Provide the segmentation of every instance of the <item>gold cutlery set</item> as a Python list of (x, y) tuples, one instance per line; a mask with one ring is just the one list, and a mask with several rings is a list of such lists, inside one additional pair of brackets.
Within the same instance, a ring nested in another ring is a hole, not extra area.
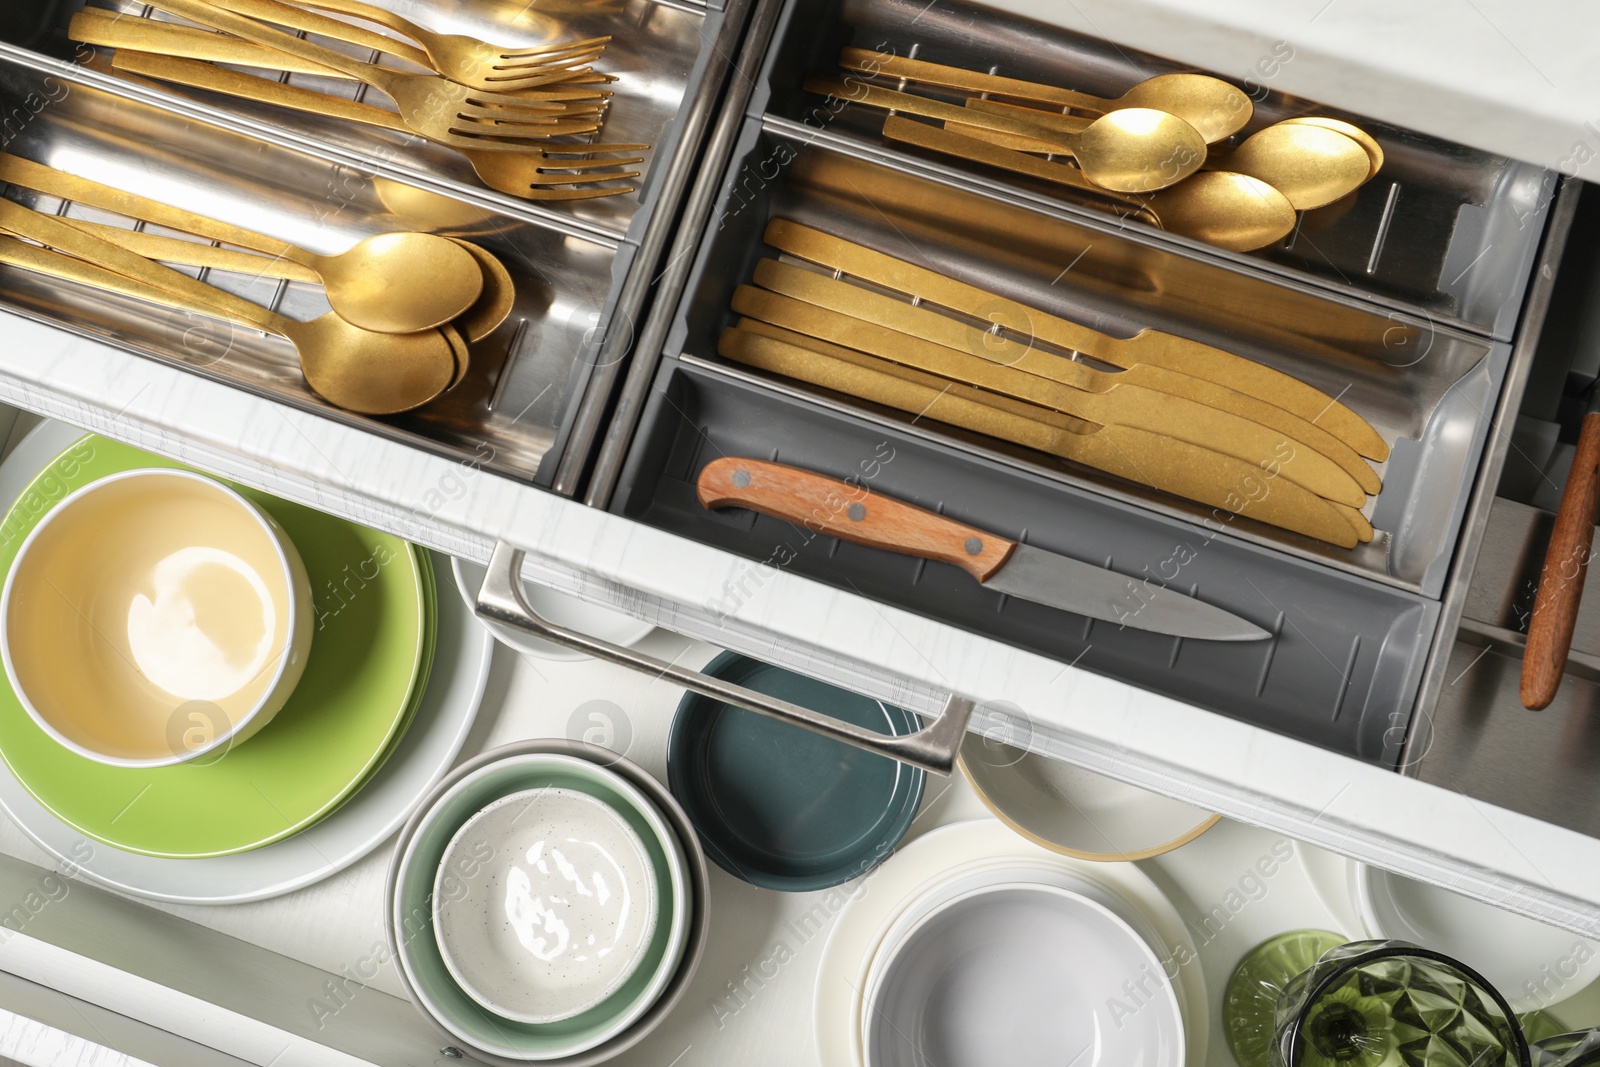
[[(1179, 73), (1151, 77), (1116, 99), (1104, 99), (1058, 87), (856, 48), (844, 48), (839, 59), (845, 76), (809, 74), (803, 88), (846, 102), (890, 112), (883, 126), (884, 139), (1033, 177), (1116, 203), (1118, 210), (1173, 232), (1235, 251), (1248, 251), (1276, 243), (1295, 230), (1299, 212), (1321, 208), (1345, 197), (1376, 175), (1383, 164), (1383, 150), (1368, 133), (1343, 120), (1313, 116), (1290, 118), (1253, 133), (1231, 149), (1209, 147), (1234, 138), (1249, 122), (1254, 111), (1249, 97), (1233, 85), (1207, 75)], [(963, 98), (959, 103), (909, 90), (927, 88)]]
[[(286, 338), (296, 347), (307, 385), (330, 404), (361, 414), (388, 415), (419, 408), (461, 382), (470, 367), (469, 343), (487, 337), (510, 315), (515, 297), (513, 279), (494, 254), (468, 242), (427, 233), (388, 233), (367, 238), (339, 255), (318, 255), (270, 237), (17, 157), (0, 153), (0, 181), (214, 243), (206, 243), (43, 213), (11, 200), (0, 201), (0, 259), (5, 264)], [(297, 321), (174, 269), (168, 264), (212, 269), (253, 277), (322, 285), (332, 311), (310, 321)]]
[(736, 362), (1024, 447), (1346, 548), (1372, 540), (1374, 529), (1361, 510), (1382, 485), (1369, 461), (1385, 462), (1390, 447), (1370, 424), (1338, 400), (1289, 375), (1209, 345), (1149, 329), (1123, 340), (781, 217), (769, 222), (764, 240), (787, 258), (761, 260), (750, 284), (736, 289), (731, 309), (742, 318), (719, 339), (719, 354)]
[[(438, 34), (364, 0), (155, 0), (150, 6), (198, 25), (191, 26), (87, 8), (73, 15), (68, 34), (78, 42), (117, 49), (111, 64), (120, 71), (423, 138), (463, 155), (487, 187), (528, 200), (578, 200), (626, 194), (640, 171), (624, 169), (643, 161), (648, 144), (603, 144), (581, 139), (599, 134), (607, 116), (613, 78), (592, 69), (610, 37), (521, 48), (500, 47), (460, 35)], [(276, 80), (284, 74), (314, 75), (375, 88), (394, 103), (394, 110)], [(364, 61), (299, 35), (311, 34), (389, 57), (405, 68)], [(324, 10), (354, 17), (404, 35), (412, 43), (333, 17)], [(238, 66), (263, 71), (261, 76), (239, 71)]]

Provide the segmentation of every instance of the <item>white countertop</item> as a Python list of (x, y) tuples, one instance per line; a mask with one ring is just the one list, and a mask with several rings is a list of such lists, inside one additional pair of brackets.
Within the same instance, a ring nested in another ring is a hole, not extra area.
[(991, 5), (1310, 99), (1591, 180), (1600, 180), (1600, 5), (1570, 0), (988, 0)]

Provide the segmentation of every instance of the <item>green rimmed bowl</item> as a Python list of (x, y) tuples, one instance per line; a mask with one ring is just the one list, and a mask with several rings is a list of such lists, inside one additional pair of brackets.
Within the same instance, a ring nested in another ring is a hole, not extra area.
[[(541, 1062), (579, 1067), (609, 1059), (635, 1043), (656, 1026), (683, 993), (703, 951), (707, 926), (705, 861), (686, 818), (663, 787), (637, 767), (606, 750), (572, 741), (526, 742), (489, 752), (461, 766), (437, 786), (403, 829), (389, 875), (387, 933), (408, 992), (423, 1014), (453, 1041), (490, 1064)], [(523, 1024), (498, 1016), (470, 998), (453, 980), (436, 943), (432, 899), (436, 874), (450, 839), (474, 813), (506, 796), (546, 784), (558, 784), (605, 796), (648, 842), (663, 832), (680, 859), (661, 870), (662, 900), (671, 895), (672, 918), (663, 911), (650, 952), (630, 980), (598, 1006), (574, 1018), (551, 1024)], [(671, 944), (674, 929), (683, 931), (676, 946)]]

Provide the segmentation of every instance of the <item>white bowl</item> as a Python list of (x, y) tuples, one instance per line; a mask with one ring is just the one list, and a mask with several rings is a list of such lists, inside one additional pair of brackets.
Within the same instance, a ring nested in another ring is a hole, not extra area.
[(157, 767), (189, 761), (245, 741), (267, 724), (285, 703), (302, 676), (312, 639), (312, 596), (302, 558), (279, 524), (249, 500), (210, 478), (176, 469), (138, 469), (101, 478), (64, 498), (23, 541), (0, 596), (0, 657), (18, 699), (36, 724), (59, 743), (90, 760), (121, 767)]
[(1368, 937), (1409, 941), (1450, 955), (1480, 973), (1504, 996), (1516, 1013), (1548, 1008), (1578, 993), (1600, 977), (1600, 943), (1441, 888), (1419, 882), (1355, 861), (1350, 865), (1351, 892)]
[[(466, 820), (447, 846), (434, 891), (435, 930), (443, 960), (463, 991), (491, 1012), (516, 1021), (543, 1025), (575, 1017), (605, 1001), (639, 967), (655, 931), (661, 893), (644, 841), (608, 803), (574, 788), (540, 787), (503, 796)], [(442, 883), (454, 878), (464, 892), (452, 896)]]
[(1159, 855), (1188, 843), (1219, 822), (1220, 816), (1171, 798), (971, 732), (963, 743), (960, 762), (964, 773), (979, 798), (1002, 822), (1035, 843), (1063, 855), (1098, 861), (1132, 861)]
[[(990, 863), (936, 880), (880, 925), (872, 940), (876, 947), (863, 984), (863, 1003), (871, 1003), (891, 953), (890, 949), (901, 941), (932, 912), (959, 897), (997, 886), (1021, 884), (1039, 885), (1071, 892), (1106, 908), (1129, 925), (1155, 955), (1161, 964), (1137, 982), (1142, 985), (1174, 984), (1168, 973), (1176, 974), (1177, 964), (1168, 946), (1137, 906), (1093, 877), (1057, 867), (1048, 867), (1028, 863), (1025, 859), (1015, 858)], [(867, 1018), (863, 1016), (860, 1027), (864, 1045)]]
[[(653, 625), (628, 615), (598, 606), (548, 587), (524, 582), (523, 589), (528, 602), (542, 618), (567, 628), (625, 647), (632, 647), (655, 630)], [(524, 654), (555, 661), (580, 661), (590, 658), (587, 654), (572, 648), (535, 637), (521, 630), (479, 617), (480, 621), (502, 642)], [(457, 558), (452, 563), (457, 588), (470, 609), (476, 611), (476, 598), (486, 573), (486, 567)]]
[(867, 1067), (988, 1067), (1054, 1067), (1075, 1063), (1156, 1065), (1184, 1063), (1183, 1020), (1172, 984), (1150, 981), (1150, 973), (1160, 974), (1161, 962), (1135, 930), (1108, 908), (1075, 892), (1039, 883), (1001, 883), (960, 894), (923, 914), (886, 953), (879, 983), (864, 1008)]

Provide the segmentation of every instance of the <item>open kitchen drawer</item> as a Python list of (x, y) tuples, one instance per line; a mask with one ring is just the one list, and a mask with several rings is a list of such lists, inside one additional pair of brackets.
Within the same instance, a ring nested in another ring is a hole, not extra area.
[[(164, 129), (193, 166), (207, 157), (175, 135), (193, 122), (219, 144), (252, 137), (266, 157), (356, 184), (351, 233), (382, 218), (381, 177), (495, 214), (494, 240), (592, 255), (593, 272), (551, 271), (551, 277), (622, 305), (659, 277), (662, 297), (640, 325), (604, 452), (566, 449), (562, 466), (595, 462), (591, 507), (547, 491), (548, 466), (501, 462), (471, 446), (495, 432), (491, 405), (448, 427), (341, 418), (295, 394), (264, 352), (257, 383), (195, 366), (148, 317), (4, 274), (0, 399), (483, 563), (498, 538), (529, 549), (523, 576), (641, 616), (675, 632), (791, 667), (931, 715), (951, 691), (984, 701), (1030, 748), (1576, 929), (1600, 919), (1600, 841), (1500, 799), (1479, 799), (1474, 782), (1440, 770), (1440, 785), (1394, 773), (1453, 641), (1508, 442), (1498, 418), (1519, 405), (1551, 294), (1572, 267), (1563, 257), (1578, 187), (1555, 196), (1544, 172), (1402, 131), (1379, 130), (1401, 176), (1428, 186), (1426, 218), (1390, 217), (1414, 235), (1394, 273), (1348, 283), (1337, 276), (1344, 260), (1229, 255), (874, 143), (869, 125), (810, 130), (771, 88), (782, 63), (812, 63), (838, 12), (786, 24), (783, 49), (765, 48), (785, 4), (761, 2), (738, 68), (761, 76), (734, 80), (704, 157), (678, 154), (687, 190), (677, 241), (548, 211), (509, 207), (434, 172), (221, 109), (205, 99), (160, 94), (12, 46), (1, 56), (13, 95), (45, 76), (71, 80), (71, 100), (20, 135), (91, 145), (128, 126)], [(763, 566), (783, 533), (747, 515), (705, 513), (692, 498), (693, 470), (717, 448), (769, 454), (844, 475), (885, 441), (894, 453), (873, 487), (929, 505), (963, 496), (969, 519), (1003, 512), (1007, 530), (1098, 561), (1165, 560), (1168, 546), (1203, 527), (1193, 510), (1126, 485), (730, 367), (713, 350), (729, 292), (759, 256), (760, 226), (781, 210), (876, 241), (911, 240), (961, 269), (1114, 330), (1149, 321), (1205, 337), (1343, 389), (1398, 446), (1370, 517), (1387, 537), (1347, 555), (1240, 521), (1208, 541), (1186, 583), (1277, 630), (1269, 649), (1196, 650), (1173, 641), (1087, 631), (1020, 604), (1001, 604), (946, 573), (813, 542), (788, 567)], [(149, 983), (184, 986), (181, 1010), (228, 1001), (221, 1026), (257, 1011), (315, 1044), (323, 1039), (299, 1015), (331, 970), (239, 950), (263, 979), (214, 981), (152, 956)], [(61, 916), (14, 945), (7, 967), (81, 967), (89, 985), (101, 980), (94, 941), (114, 941), (128, 967), (169, 928), (123, 900), (86, 892), (78, 933)], [(374, 1000), (339, 1016), (335, 1048), (417, 1041), (421, 1024), (400, 1004)], [(1047, 243), (1085, 252), (1079, 268), (1122, 263), (1115, 285), (1056, 287), (1043, 266)], [(53, 6), (3, 24), (11, 44), (61, 53)], [(257, 202), (311, 188), (257, 167), (229, 172)], [(900, 5), (875, 2), (847, 7), (868, 33), (899, 18)], [(232, 943), (174, 925), (198, 953), (234, 951)], [(1026, 33), (1058, 42), (1061, 63), (1089, 44), (1028, 24)], [(903, 229), (928, 204), (944, 205), (949, 223)], [(21, 889), (36, 871), (6, 864), (0, 875)], [(1465, 224), (1439, 222), (1446, 193)], [(565, 414), (539, 428), (551, 437), (574, 424)], [(336, 879), (318, 907), (338, 915)], [(588, 361), (560, 352), (562, 374)], [(274, 1000), (278, 974), (293, 1002)], [(527, 343), (537, 365), (550, 347)]]

